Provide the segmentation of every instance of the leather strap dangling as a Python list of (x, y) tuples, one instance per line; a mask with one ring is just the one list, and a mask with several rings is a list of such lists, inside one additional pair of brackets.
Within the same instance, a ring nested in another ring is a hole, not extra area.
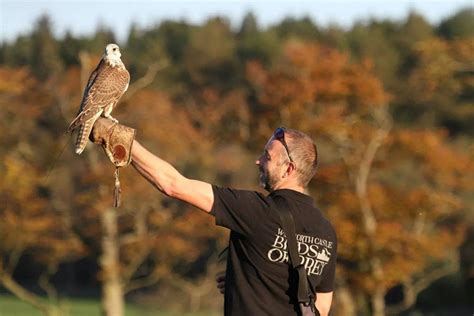
[(115, 180), (114, 197), (114, 201), (113, 206), (115, 207), (119, 207), (121, 203), (121, 190), (119, 176), (119, 167), (116, 167), (116, 169), (114, 173)]

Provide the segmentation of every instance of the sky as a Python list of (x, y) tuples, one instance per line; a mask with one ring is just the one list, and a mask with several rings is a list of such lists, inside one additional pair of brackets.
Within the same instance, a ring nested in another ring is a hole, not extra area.
[(319, 26), (326, 26), (330, 24), (337, 24), (343, 27), (350, 27), (355, 21), (366, 20), (371, 18), (401, 20), (412, 10), (422, 14), (433, 25), (461, 9), (474, 6), (474, 0), (397, 0), (295, 0), (283, 1), (255, 0), (251, 1), (245, 0), (146, 0), (127, 1), (97, 0), (0, 0), (0, 42), (13, 41), (18, 35), (30, 33), (40, 15), (47, 14), (51, 19), (55, 36), (62, 37), (68, 29), (75, 35), (92, 35), (99, 25), (103, 25), (113, 30), (119, 42), (126, 40), (131, 23), (135, 22), (139, 27), (145, 28), (158, 24), (164, 20), (184, 20), (190, 23), (200, 24), (212, 16), (226, 16), (234, 28), (238, 27), (246, 13), (251, 11), (256, 15), (259, 26), (264, 27), (280, 22), (284, 17), (299, 17), (310, 16)]

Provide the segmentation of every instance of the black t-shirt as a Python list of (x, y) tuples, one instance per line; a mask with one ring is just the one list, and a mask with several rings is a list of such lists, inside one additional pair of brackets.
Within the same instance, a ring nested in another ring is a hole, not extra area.
[(310, 282), (317, 292), (333, 292), (336, 261), (337, 242), (335, 231), (330, 223), (314, 205), (311, 196), (292, 190), (276, 190), (266, 197), (262, 194), (254, 191), (238, 190), (213, 186), (214, 202), (211, 213), (216, 219), (216, 224), (231, 229), (225, 289), (225, 315), (298, 315), (296, 300), (297, 279), (288, 262), (288, 254), (286, 246), (286, 236), (281, 227), (277, 210), (271, 209), (268, 199), (271, 199), (282, 208), (281, 199), (286, 199), (291, 205), (296, 231), (300, 257), (304, 263)]

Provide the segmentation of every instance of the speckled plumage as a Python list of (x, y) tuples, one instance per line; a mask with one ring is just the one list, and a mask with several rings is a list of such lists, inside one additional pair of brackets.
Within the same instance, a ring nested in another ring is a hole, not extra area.
[(68, 128), (68, 132), (71, 132), (78, 128), (79, 130), (74, 151), (78, 154), (82, 153), (87, 144), (89, 135), (95, 122), (101, 115), (117, 122), (110, 114), (118, 102), (129, 86), (130, 76), (120, 58), (121, 56), (118, 45), (114, 44), (108, 44), (105, 49), (105, 53), (98, 65), (91, 74), (85, 89), (79, 112)]

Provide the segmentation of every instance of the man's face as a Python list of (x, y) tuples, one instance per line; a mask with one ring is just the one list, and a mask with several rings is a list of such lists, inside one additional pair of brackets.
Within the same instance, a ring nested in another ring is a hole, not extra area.
[(271, 138), (265, 147), (262, 155), (257, 159), (256, 164), (259, 169), (259, 178), (260, 184), (263, 188), (269, 192), (272, 192), (275, 188), (280, 178), (279, 176), (282, 171), (282, 164), (279, 152), (281, 148), (277, 148), (279, 145), (284, 146), (277, 141)]

